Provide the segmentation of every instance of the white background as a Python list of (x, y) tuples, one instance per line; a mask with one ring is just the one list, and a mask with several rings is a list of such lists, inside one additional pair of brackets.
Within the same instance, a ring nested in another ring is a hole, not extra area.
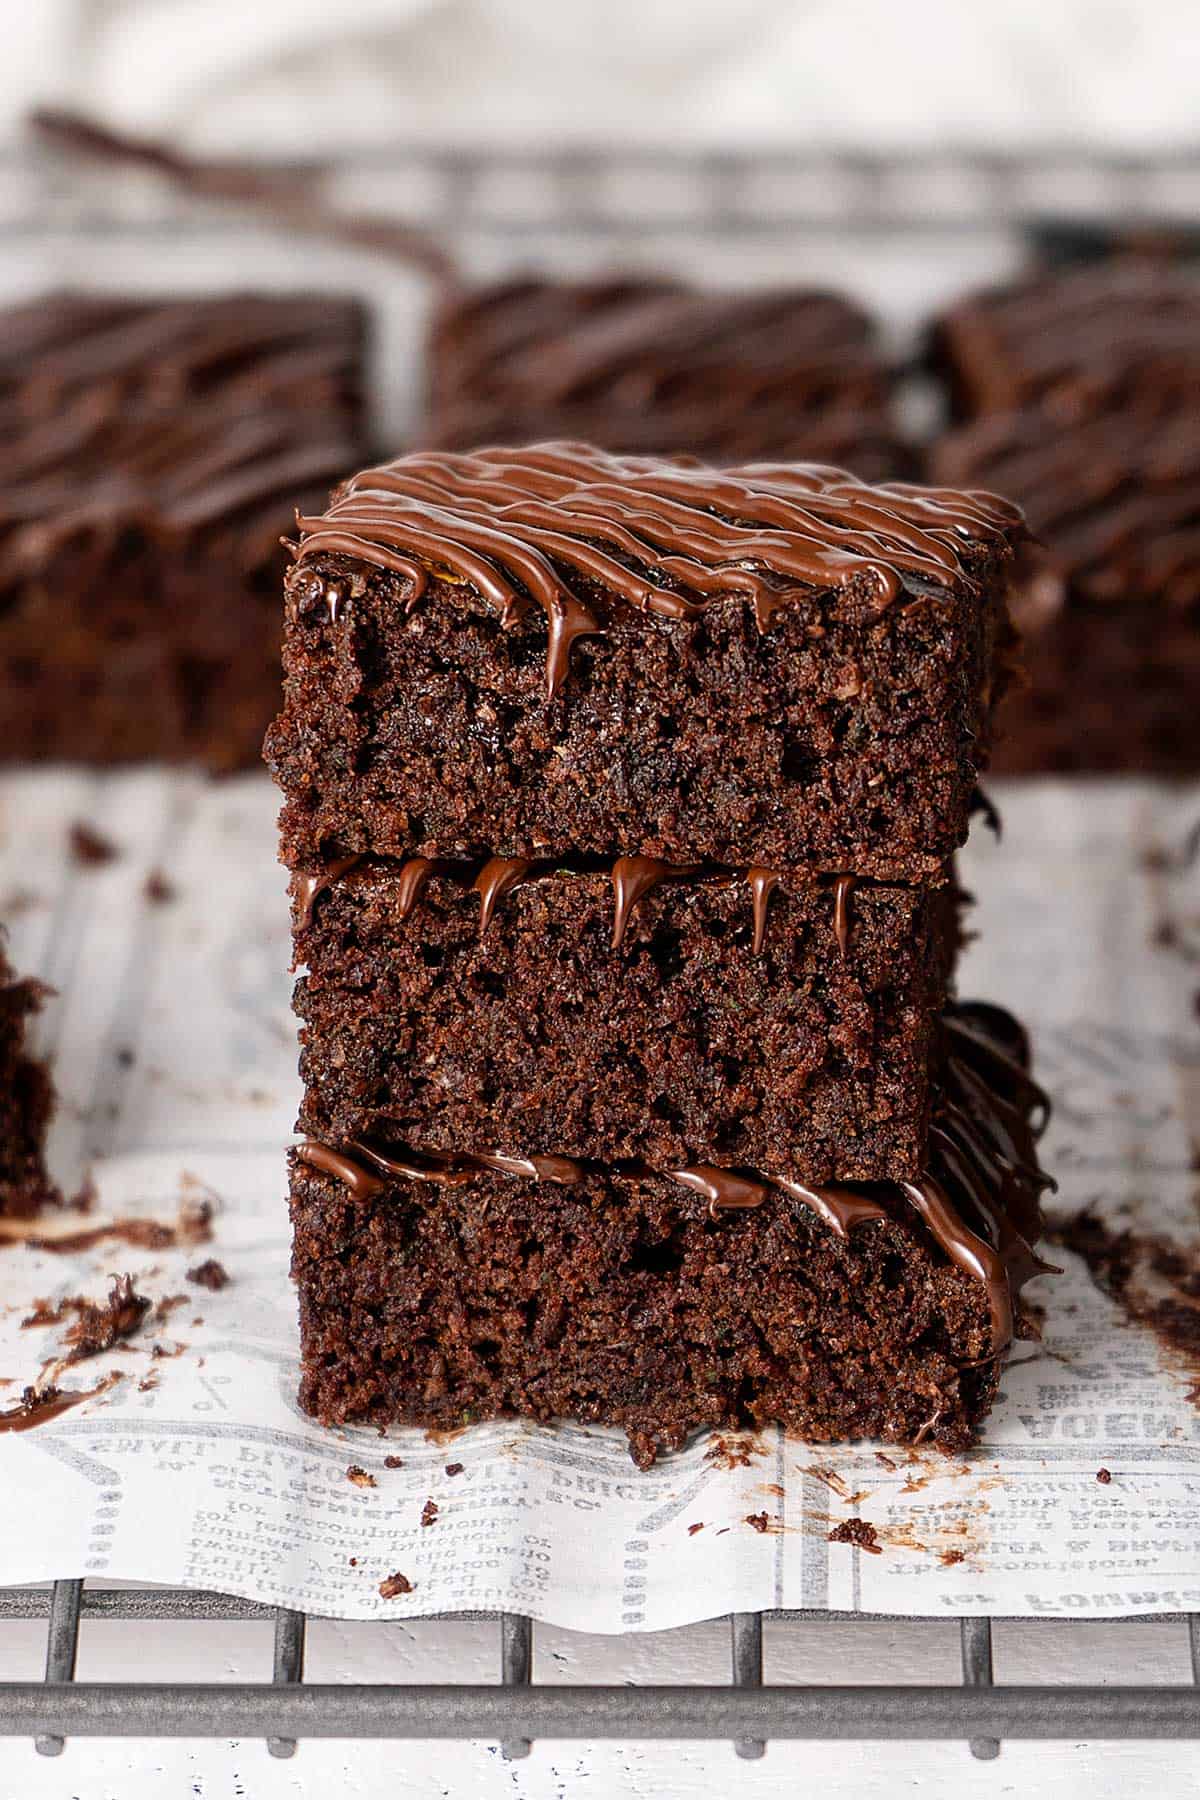
[(0, 125), (12, 130), (32, 98), (74, 102), (130, 127), (169, 131), (209, 146), (304, 148), (414, 138), (544, 141), (569, 139), (864, 144), (1022, 144), (1065, 138), (1112, 146), (1170, 144), (1196, 131), (1197, 24), (1192, 0), (904, 0), (507, 0), (151, 0), (6, 0), (0, 88)]

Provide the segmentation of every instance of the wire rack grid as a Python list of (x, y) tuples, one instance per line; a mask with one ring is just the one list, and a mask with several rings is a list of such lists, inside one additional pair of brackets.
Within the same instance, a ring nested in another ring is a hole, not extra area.
[[(533, 1623), (526, 1615), (483, 1611), (445, 1616), (497, 1624), (499, 1680), (496, 1684), (305, 1683), (306, 1615), (211, 1592), (147, 1588), (90, 1588), (81, 1580), (63, 1580), (46, 1587), (0, 1589), (0, 1621), (46, 1619), (45, 1677), (40, 1681), (0, 1683), (0, 1736), (32, 1736), (44, 1757), (61, 1754), (67, 1737), (264, 1737), (273, 1756), (290, 1758), (303, 1738), (474, 1739), (497, 1743), (510, 1761), (528, 1756), (535, 1740), (661, 1739), (728, 1740), (740, 1759), (759, 1759), (772, 1739), (964, 1740), (978, 1760), (998, 1757), (1003, 1739), (1186, 1740), (1200, 1738), (1200, 1614), (1145, 1615), (1136, 1622), (1181, 1626), (1181, 1656), (1190, 1655), (1190, 1682), (1158, 1685), (1006, 1685), (995, 1682), (991, 1618), (960, 1619), (961, 1685), (765, 1685), (763, 1678), (764, 1625), (821, 1624), (836, 1615), (798, 1609), (730, 1614), (730, 1679), (728, 1685), (538, 1685), (534, 1680)], [(74, 1681), (82, 1623), (104, 1619), (216, 1621), (274, 1620), (274, 1652), (270, 1679), (255, 1683), (83, 1683)], [(896, 1619), (874, 1614), (866, 1623), (894, 1626)]]

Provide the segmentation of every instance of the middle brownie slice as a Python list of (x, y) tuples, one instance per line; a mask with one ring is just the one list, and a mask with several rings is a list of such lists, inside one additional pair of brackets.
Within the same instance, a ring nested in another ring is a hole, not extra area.
[(680, 866), (634, 857), (545, 864), (502, 858), (461, 863), (360, 859), (294, 880), (295, 938), (305, 1094), (299, 1127), (324, 1143), (398, 1145), (420, 1152), (489, 1151), (522, 1158), (557, 1155), (608, 1162), (634, 1158), (658, 1168), (707, 1162), (782, 1174), (807, 1182), (916, 1179), (926, 1162), (933, 1042), (959, 935), (952, 881), (920, 888), (836, 876), (819, 878)]

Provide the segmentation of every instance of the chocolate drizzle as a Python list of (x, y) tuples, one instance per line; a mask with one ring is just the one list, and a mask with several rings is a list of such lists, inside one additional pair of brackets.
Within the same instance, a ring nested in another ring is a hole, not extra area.
[(361, 855), (355, 854), (332, 861), (321, 871), (299, 873), (295, 878), (294, 888), (297, 922), (304, 929), (311, 925), (316, 901), (323, 892), (361, 861)]
[(529, 859), (493, 857), (481, 869), (474, 883), (481, 899), (479, 930), (480, 939), (484, 936), (492, 919), (496, 904), (500, 897), (520, 883), (529, 873), (533, 865)]
[(752, 867), (747, 872), (746, 878), (751, 891), (753, 910), (753, 929), (752, 952), (755, 956), (760, 954), (765, 944), (768, 910), (770, 897), (780, 878), (778, 873), (763, 867)]
[(835, 895), (834, 906), (834, 930), (840, 953), (844, 960), (848, 952), (850, 931), (850, 901), (855, 884), (855, 876), (848, 874), (842, 874), (836, 877), (834, 888)]
[[(907, 1203), (950, 1262), (986, 1289), (992, 1332), (991, 1356), (1001, 1354), (1013, 1336), (1016, 1297), (1027, 1280), (1053, 1269), (1031, 1247), (1042, 1231), (1039, 1196), (1052, 1182), (1037, 1167), (1036, 1139), (1045, 1122), (1045, 1096), (1026, 1070), (982, 1031), (962, 1019), (976, 1009), (950, 1007), (943, 1023), (947, 1051), (935, 1102), (928, 1167), (918, 1179), (882, 1183), (810, 1185), (773, 1172), (735, 1170), (700, 1163), (656, 1172), (703, 1197), (714, 1221), (724, 1212), (760, 1209), (776, 1189), (804, 1203), (838, 1238), (893, 1217), (897, 1203)], [(480, 1169), (568, 1185), (581, 1181), (590, 1166), (634, 1180), (657, 1173), (643, 1164), (619, 1164), (609, 1170), (572, 1158), (550, 1156), (515, 1157), (495, 1151), (393, 1157), (357, 1141), (339, 1152), (311, 1140), (297, 1148), (301, 1159), (343, 1181), (357, 1199), (379, 1194), (385, 1185), (375, 1173), (437, 1184), (463, 1185)], [(977, 1009), (987, 1017), (999, 1009)]]
[(670, 1179), (702, 1194), (708, 1204), (710, 1216), (716, 1219), (723, 1210), (756, 1210), (769, 1198), (771, 1187), (764, 1181), (744, 1176), (730, 1170), (704, 1164), (663, 1171)]
[[(402, 861), (397, 879), (397, 915), (402, 922), (411, 915), (432, 875), (438, 875), (469, 883), (481, 897), (479, 937), (488, 931), (501, 898), (519, 885), (555, 875), (589, 875), (603, 867), (603, 859), (585, 859), (581, 867), (565, 866), (560, 858), (542, 862), (527, 858), (491, 857), (474, 872), (474, 863), (414, 856)], [(721, 867), (698, 864), (673, 864), (657, 858), (639, 855), (615, 859), (611, 867), (614, 907), (611, 947), (615, 951), (623, 945), (630, 923), (641, 901), (661, 883), (732, 883), (741, 878)], [(364, 860), (360, 854), (331, 861), (322, 871), (299, 874), (295, 879), (298, 929), (311, 926), (316, 898)], [(752, 954), (760, 954), (765, 945), (770, 897), (787, 878), (782, 872), (753, 866), (743, 876), (751, 892), (753, 927)], [(833, 927), (842, 957), (848, 952), (851, 927), (850, 899), (860, 878), (842, 873), (829, 878), (833, 889)], [(824, 878), (808, 877), (811, 886)]]
[(640, 900), (662, 882), (677, 879), (685, 879), (701, 872), (698, 865), (673, 865), (659, 859), (640, 855), (616, 859), (612, 869), (612, 881), (614, 893), (614, 919), (611, 946), (613, 950), (619, 949), (624, 940), (629, 921)]
[(295, 560), (333, 551), (398, 572), (411, 584), (410, 604), (424, 592), (432, 573), (468, 582), (497, 607), (502, 628), (513, 626), (531, 599), (543, 609), (548, 625), (547, 692), (553, 699), (566, 676), (572, 643), (604, 628), (570, 583), (581, 578), (635, 609), (678, 621), (694, 618), (716, 600), (740, 597), (752, 606), (759, 631), (767, 631), (777, 611), (807, 591), (861, 585), (881, 610), (896, 599), (906, 581), (942, 587), (972, 580), (966, 552), (972, 543), (1008, 544), (1024, 530), (1018, 510), (992, 495), (916, 488), (902, 483), (874, 487), (820, 465), (759, 465), (743, 471), (718, 471), (684, 459), (619, 457), (578, 444), (554, 443), (466, 454), (418, 452), (350, 478), (322, 517), (299, 515)]
[(401, 867), (397, 883), (397, 912), (402, 921), (408, 918), (437, 865), (433, 859), (418, 856), (407, 859)]

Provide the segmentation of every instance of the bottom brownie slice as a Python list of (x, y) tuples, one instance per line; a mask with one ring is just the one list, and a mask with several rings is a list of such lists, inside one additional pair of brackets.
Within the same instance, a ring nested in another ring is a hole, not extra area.
[(293, 1272), (300, 1290), (303, 1406), (327, 1424), (358, 1420), (445, 1428), (508, 1413), (544, 1420), (565, 1417), (623, 1425), (639, 1465), (680, 1444), (694, 1427), (776, 1424), (812, 1441), (869, 1437), (956, 1449), (969, 1443), (992, 1401), (1010, 1340), (1029, 1329), (1018, 1300), (1022, 1283), (1043, 1267), (1030, 1249), (1041, 1228), (1033, 1127), (1044, 1122), (1044, 1098), (1025, 1072), (1021, 1030), (994, 1008), (958, 1008), (945, 1019), (941, 1080), (927, 1171), (918, 1181), (815, 1188), (743, 1171), (587, 1164), (549, 1156), (523, 1161), (484, 1151), (432, 1160), (356, 1143), (336, 1148), (310, 1141), (292, 1152)]
[(44, 990), (35, 980), (16, 980), (0, 943), (0, 1216), (21, 1217), (30, 1215), (54, 1195), (42, 1161), (42, 1144), (54, 1101), (49, 1077), (43, 1066), (25, 1054), (25, 1030), (28, 1016), (39, 1008)]

